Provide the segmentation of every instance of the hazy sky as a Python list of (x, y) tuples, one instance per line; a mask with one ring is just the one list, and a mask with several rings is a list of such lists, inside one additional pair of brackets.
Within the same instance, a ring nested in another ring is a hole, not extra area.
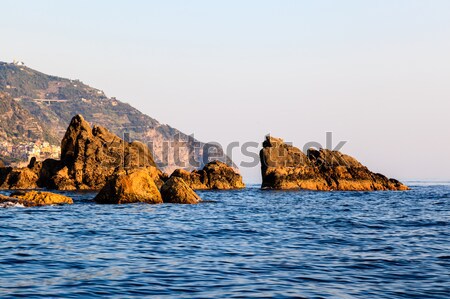
[[(23, 60), (27, 66), (54, 75), (80, 80), (134, 106), (163, 123), (169, 124), (203, 141), (216, 141), (225, 146), (231, 142), (262, 141), (266, 133), (281, 137), (300, 147), (311, 140), (325, 144), (325, 133), (331, 130), (335, 142), (346, 140), (343, 152), (353, 155), (372, 170), (401, 179), (450, 179), (450, 0), (420, 1), (359, 1), (229, 1), (4, 1), (0, 1), (1, 11), (0, 61)], [(259, 181), (259, 168), (241, 170), (247, 182)], [(238, 163), (243, 157), (236, 152), (233, 158)]]

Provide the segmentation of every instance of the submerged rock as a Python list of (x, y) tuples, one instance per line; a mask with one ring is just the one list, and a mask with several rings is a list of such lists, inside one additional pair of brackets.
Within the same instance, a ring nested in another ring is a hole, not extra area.
[(310, 149), (306, 155), (297, 148), (287, 144), (281, 139), (267, 136), (263, 144), (263, 148), (260, 153), (263, 184), (262, 182), (262, 188), (276, 189), (294, 189), (317, 190), (365, 191), (386, 190), (408, 190), (408, 187), (394, 179), (388, 179), (384, 175), (371, 172), (368, 168), (363, 165), (354, 158), (336, 151), (321, 149), (320, 150)]
[(225, 190), (234, 189), (241, 189), (246, 187), (242, 180), (242, 176), (236, 172), (233, 168), (222, 162), (218, 161), (214, 161), (205, 165), (203, 169), (190, 172), (180, 169), (175, 170), (170, 177), (175, 177), (182, 178), (184, 182), (194, 190), (217, 189)]
[(165, 182), (161, 188), (161, 194), (164, 202), (167, 203), (190, 204), (196, 204), (201, 201), (201, 198), (195, 193), (193, 189), (189, 187), (183, 179), (178, 177), (172, 177), (167, 181)]
[(10, 197), (17, 200), (17, 203), (22, 205), (26, 207), (31, 207), (49, 205), (74, 204), (72, 198), (63, 195), (47, 192), (31, 191), (26, 192), (18, 192), (12, 193)]
[(119, 171), (110, 178), (94, 199), (97, 203), (104, 204), (115, 204), (138, 203), (138, 202), (154, 204), (158, 204), (163, 202), (159, 191), (150, 173), (147, 169), (136, 169), (128, 171), (124, 170)]

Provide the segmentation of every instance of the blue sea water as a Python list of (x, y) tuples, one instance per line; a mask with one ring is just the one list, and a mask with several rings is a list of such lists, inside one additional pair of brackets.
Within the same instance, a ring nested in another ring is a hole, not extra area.
[(92, 200), (94, 193), (66, 193), (74, 198), (75, 205), (32, 208), (15, 207), (0, 209), (0, 298), (145, 298), (242, 298), (246, 297), (307, 298), (450, 298), (450, 184), (432, 185), (414, 183), (410, 192), (350, 192), (262, 191), (256, 185), (241, 191), (206, 191), (198, 192), (205, 201), (198, 205), (147, 205), (143, 204), (123, 205), (96, 205)]

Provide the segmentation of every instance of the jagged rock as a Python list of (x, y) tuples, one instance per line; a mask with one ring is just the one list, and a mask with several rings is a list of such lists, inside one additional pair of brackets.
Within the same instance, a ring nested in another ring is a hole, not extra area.
[(263, 144), (263, 149), (260, 153), (263, 178), (262, 188), (285, 189), (295, 189), (320, 190), (329, 190), (327, 182), (318, 174), (318, 170), (311, 162), (305, 154), (297, 148), (287, 144), (281, 139), (268, 136)]
[(127, 142), (110, 132), (105, 128), (98, 126), (91, 128), (81, 115), (76, 115), (72, 120), (61, 143), (61, 160), (48, 159), (40, 163), (33, 157), (27, 167), (19, 169), (5, 168), (0, 168), (0, 188), (7, 189), (30, 189), (39, 187), (44, 188), (62, 190), (100, 190), (105, 184), (108, 178), (118, 169), (146, 168), (159, 187), (168, 177), (157, 168), (151, 153), (147, 146), (139, 142)]
[(61, 190), (65, 190), (67, 191), (72, 190), (76, 190), (76, 186), (75, 186), (73, 181), (70, 177), (69, 175), (69, 171), (67, 166), (64, 166), (64, 167), (56, 172), (50, 179), (51, 185), (54, 189)]
[(124, 170), (119, 171), (111, 177), (95, 198), (95, 202), (103, 204), (121, 204), (143, 202), (143, 203), (158, 204), (163, 202), (159, 191), (148, 170), (144, 168), (145, 169), (136, 169), (128, 171)]
[(152, 166), (148, 166), (144, 168), (141, 169), (145, 169), (148, 173), (149, 175), (155, 183), (158, 188), (159, 190), (164, 183), (164, 182), (168, 180), (169, 176), (165, 173), (161, 171), (157, 168)]
[(395, 179), (389, 179), (381, 174), (371, 172), (368, 168), (363, 165), (354, 158), (336, 151), (324, 149), (317, 150), (313, 149), (308, 149), (308, 157), (318, 168), (320, 173), (325, 179), (332, 190), (353, 190), (357, 191), (366, 190), (408, 190), (408, 188)]
[(107, 177), (111, 176), (117, 167), (131, 168), (152, 166), (156, 167), (149, 149), (143, 144), (139, 142), (134, 142), (130, 143), (123, 140), (103, 127), (95, 126), (91, 128), (81, 115), (77, 115), (72, 120), (61, 144), (61, 160), (68, 170), (68, 175), (74, 182), (76, 189), (99, 189), (104, 186)]
[(280, 189), (294, 189), (317, 190), (325, 191), (330, 190), (355, 191), (396, 190), (408, 190), (408, 187), (393, 179), (389, 179), (380, 174), (373, 173), (366, 167), (352, 157), (339, 152), (323, 149), (318, 150), (310, 149), (306, 155), (297, 148), (287, 144), (281, 139), (267, 136), (263, 144), (263, 148), (260, 153), (263, 183), (261, 188)]
[[(24, 168), (11, 168), (13, 167), (0, 168), (0, 189), (33, 189), (43, 187), (51, 189), (59, 189), (52, 182), (52, 177), (63, 167), (61, 161), (50, 159), (48, 159), (43, 162), (38, 162), (34, 156), (30, 161), (28, 166)], [(61, 190), (72, 190), (75, 188), (69, 188)]]
[(234, 171), (232, 167), (222, 162), (218, 161), (214, 161), (205, 165), (202, 171), (206, 173), (207, 182), (207, 186), (211, 189), (241, 189), (246, 187), (242, 180), (242, 176)]
[(161, 188), (161, 194), (164, 202), (167, 203), (190, 204), (196, 204), (202, 200), (194, 191), (194, 190), (187, 185), (182, 178), (176, 177), (172, 177), (167, 181), (165, 182)]
[[(0, 189), (34, 189), (42, 187), (46, 187), (50, 189), (57, 189), (53, 183), (52, 185), (52, 176), (58, 171), (61, 166), (61, 162), (56, 160), (49, 159), (43, 162), (39, 162), (33, 157), (27, 167), (23, 168), (11, 168), (13, 167), (0, 168)], [(65, 190), (72, 190), (75, 188), (69, 188)]]
[(8, 168), (3, 168), (0, 172), (1, 183), (0, 188), (3, 189), (33, 189), (38, 188), (37, 182), (38, 180), (38, 175), (32, 170), (27, 167), (14, 169), (10, 167), (6, 167)]
[(242, 180), (242, 176), (236, 172), (233, 168), (222, 162), (218, 161), (214, 161), (205, 165), (203, 169), (190, 172), (180, 169), (175, 170), (170, 177), (178, 177), (183, 179), (186, 184), (195, 190), (216, 189), (221, 189), (225, 190), (232, 189), (241, 189), (246, 187)]
[(202, 170), (195, 170), (191, 172), (188, 171), (183, 169), (176, 169), (171, 175), (171, 177), (177, 177), (183, 179), (184, 182), (190, 187), (195, 190), (201, 190), (210, 189), (207, 185), (205, 174)]
[(8, 176), (12, 170), (14, 168), (10, 167), (0, 167), (0, 189), (8, 189), (9, 187), (7, 184), (7, 180)]
[(11, 194), (9, 199), (2, 198), (1, 200), (10, 201), (15, 198), (17, 201), (16, 203), (23, 205), (27, 207), (31, 207), (49, 205), (73, 204), (73, 200), (69, 197), (58, 194), (47, 192), (30, 191), (28, 192), (16, 192)]

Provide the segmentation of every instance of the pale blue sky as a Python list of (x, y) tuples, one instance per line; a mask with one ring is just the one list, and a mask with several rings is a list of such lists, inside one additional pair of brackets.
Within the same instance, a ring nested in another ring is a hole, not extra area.
[[(348, 141), (342, 151), (353, 155), (372, 169), (400, 179), (450, 179), (450, 1), (394, 1), (95, 1), (15, 1), (0, 1), (2, 37), (0, 61), (23, 60), (28, 66), (47, 73), (80, 80), (134, 106), (163, 123), (167, 123), (203, 141), (217, 141), (224, 145), (234, 141), (261, 141), (266, 133), (282, 137), (300, 147), (310, 140), (325, 144), (325, 132), (332, 131), (336, 142), (344, 140)], [(258, 181), (259, 169), (241, 169), (247, 182)], [(238, 163), (242, 155), (233, 156)]]

